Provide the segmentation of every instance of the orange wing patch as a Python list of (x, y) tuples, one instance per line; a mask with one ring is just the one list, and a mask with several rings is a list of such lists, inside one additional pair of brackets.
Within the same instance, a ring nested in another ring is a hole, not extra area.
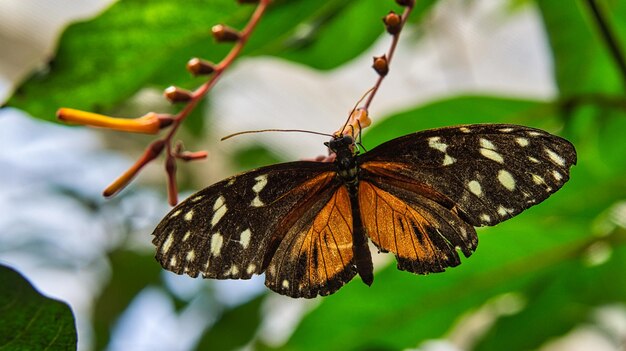
[(327, 202), (321, 204), (319, 212), (307, 213), (291, 227), (280, 244), (266, 271), (266, 285), (277, 292), (294, 297), (312, 297), (331, 294), (350, 280), (355, 274), (353, 269), (352, 232), (352, 219), (350, 201), (346, 188), (342, 186), (337, 189)]
[[(383, 250), (394, 253), (398, 261), (398, 268), (416, 273), (425, 274), (431, 272), (442, 272), (445, 268), (460, 264), (460, 259), (456, 251), (457, 247), (462, 249), (466, 256), (470, 255), (476, 244), (476, 235), (474, 229), (460, 219), (452, 211), (429, 199), (413, 193), (410, 203), (403, 200), (391, 193), (381, 189), (368, 181), (361, 181), (359, 187), (359, 202), (363, 223), (366, 233), (376, 246)], [(470, 243), (468, 248), (466, 243)]]

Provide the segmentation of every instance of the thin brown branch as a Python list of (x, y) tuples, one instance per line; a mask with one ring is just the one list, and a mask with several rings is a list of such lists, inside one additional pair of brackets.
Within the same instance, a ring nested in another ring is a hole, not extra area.
[(345, 124), (334, 135), (350, 135), (355, 137), (361, 133), (362, 129), (368, 127), (371, 123), (369, 116), (369, 108), (381, 85), (389, 71), (390, 64), (393, 58), (399, 41), (400, 35), (414, 7), (414, 0), (397, 1), (400, 5), (404, 6), (404, 10), (401, 16), (391, 11), (384, 19), (387, 31), (392, 37), (390, 47), (385, 55), (378, 57), (374, 57), (374, 62), (372, 66), (379, 76), (373, 87), (368, 90), (365, 102), (362, 106), (353, 110)]
[(165, 150), (166, 156), (165, 162), (169, 203), (173, 206), (177, 203), (176, 170), (176, 160), (191, 161), (207, 158), (207, 151), (182, 151), (182, 144), (173, 147), (173, 139), (180, 126), (205, 96), (215, 85), (224, 72), (229, 68), (240, 53), (270, 4), (272, 0), (239, 0), (240, 3), (257, 3), (256, 9), (241, 32), (221, 24), (212, 28), (213, 37), (219, 42), (236, 42), (228, 54), (216, 65), (196, 57), (187, 63), (187, 68), (193, 75), (210, 75), (209, 79), (194, 91), (188, 91), (174, 86), (166, 88), (163, 95), (172, 103), (185, 103), (184, 107), (175, 115), (159, 114), (152, 112), (138, 118), (129, 119), (113, 117), (67, 108), (60, 108), (57, 112), (57, 118), (65, 122), (128, 132), (155, 134), (164, 129), (170, 128), (163, 137), (152, 142), (136, 162), (104, 190), (103, 194), (106, 198), (115, 195), (127, 186), (141, 170), (146, 165), (154, 160)]
[[(387, 66), (390, 66), (392, 60), (399, 40), (400, 35), (408, 18), (410, 14), (413, 9), (413, 3), (409, 4), (411, 5), (406, 6), (401, 17), (401, 22), (400, 29), (397, 33), (392, 35), (392, 39), (390, 47), (386, 55), (387, 62)], [(384, 79), (386, 75), (380, 75), (380, 73), (378, 78), (362, 108), (367, 111), (369, 108)]]

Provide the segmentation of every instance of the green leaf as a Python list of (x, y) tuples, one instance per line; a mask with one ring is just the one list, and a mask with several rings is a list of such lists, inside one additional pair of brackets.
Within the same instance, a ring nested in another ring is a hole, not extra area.
[[(539, 348), (545, 341), (562, 335), (578, 325), (589, 321), (593, 309), (604, 304), (619, 302), (626, 303), (626, 280), (617, 278), (623, 274), (623, 269), (626, 265), (626, 246), (623, 241), (620, 246), (610, 250), (614, 251), (609, 260), (601, 265), (590, 266), (581, 260), (564, 262), (547, 274), (536, 278), (536, 283), (524, 291), (530, 302), (525, 309), (518, 314), (501, 318), (477, 346), (474, 350), (527, 350)], [(622, 234), (622, 240), (626, 239), (626, 235)]]
[[(184, 69), (185, 57), (176, 68), (162, 65), (182, 47), (200, 37), (210, 43), (210, 24), (225, 21), (238, 24), (250, 15), (250, 8), (237, 6), (236, 2), (225, 0), (202, 0), (179, 3), (166, 0), (125, 0), (117, 2), (94, 20), (73, 24), (64, 32), (49, 74), (33, 77), (19, 88), (8, 104), (23, 109), (32, 115), (44, 119), (53, 120), (56, 109), (63, 106), (98, 112), (105, 112), (132, 95), (149, 82), (156, 73), (164, 71), (190, 76)], [(226, 51), (227, 47), (219, 46), (217, 55)]]
[[(554, 58), (556, 80), (561, 94), (566, 96), (590, 93), (619, 93), (623, 92), (626, 77), (621, 76), (617, 69), (614, 59), (610, 54), (588, 6), (586, 1), (576, 1), (565, 6), (559, 1), (536, 1), (542, 15)], [(608, 19), (610, 27), (617, 30), (622, 39), (622, 52), (626, 29), (626, 3), (622, 1), (596, 1)]]
[(226, 311), (221, 316), (218, 320), (202, 337), (196, 347), (197, 350), (235, 350), (241, 348), (251, 341), (261, 321), (261, 316), (260, 309), (265, 295), (257, 297), (250, 301)]
[(533, 100), (527, 100), (486, 96), (460, 96), (439, 100), (386, 118), (381, 121), (377, 121), (375, 115), (373, 125), (367, 129), (363, 139), (364, 144), (369, 148), (391, 139), (416, 131), (427, 129), (460, 124), (487, 123), (515, 123), (529, 125), (550, 130), (559, 126), (558, 122), (544, 117), (553, 113), (552, 104)]
[(156, 261), (152, 252), (142, 254), (132, 251), (121, 249), (112, 252), (109, 256), (110, 260), (112, 276), (94, 306), (93, 324), (95, 343), (94, 349), (99, 350), (105, 349), (109, 341), (112, 329), (117, 320), (137, 294), (147, 286), (160, 284), (160, 276), (162, 269)]
[(41, 295), (26, 279), (13, 269), (5, 266), (0, 266), (0, 319), (0, 350), (75, 350), (77, 345), (77, 337), (74, 319), (71, 309), (67, 304)]
[[(39, 119), (54, 120), (58, 107), (69, 107), (106, 114), (144, 87), (178, 85), (187, 88), (197, 87), (205, 78), (192, 78), (183, 67), (192, 56), (219, 62), (231, 48), (232, 44), (216, 44), (210, 34), (210, 27), (217, 23), (225, 23), (234, 28), (242, 28), (252, 14), (253, 6), (239, 6), (232, 0), (201, 0), (178, 3), (167, 0), (123, 0), (117, 2), (95, 19), (71, 25), (63, 34), (49, 72), (36, 74), (19, 87), (7, 104), (27, 111)], [(356, 56), (372, 44), (384, 29), (380, 19), (392, 5), (375, 0), (362, 1), (334, 0), (323, 2), (323, 6), (316, 0), (275, 1), (255, 32), (241, 55), (276, 55), (315, 67), (328, 69), (339, 65)], [(427, 7), (421, 5), (418, 11), (425, 11)], [(308, 37), (303, 37), (302, 32), (307, 32)], [(342, 51), (334, 50), (341, 45)]]

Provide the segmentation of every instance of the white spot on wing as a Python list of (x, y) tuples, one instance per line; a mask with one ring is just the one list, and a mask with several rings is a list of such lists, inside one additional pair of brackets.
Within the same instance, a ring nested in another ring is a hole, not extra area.
[(429, 145), (429, 147), (445, 153), (447, 149), (448, 145), (440, 142), (440, 137), (432, 137), (428, 139)]
[(232, 266), (231, 266), (229, 270), (225, 272), (225, 275), (228, 276), (236, 276), (239, 272), (238, 266), (234, 265)]
[(184, 243), (184, 241), (189, 240), (187, 239), (191, 236), (191, 232), (189, 231), (187, 231), (184, 236), (182, 240)]
[(289, 281), (287, 280), (283, 280), (282, 283), (282, 287), (286, 289), (289, 288)]
[(539, 163), (541, 162), (537, 159), (531, 156), (528, 156), (528, 160), (529, 160), (534, 163)]
[(508, 133), (514, 130), (513, 128), (501, 128), (503, 129), (499, 129), (499, 131), (504, 133)]
[(489, 222), (491, 221), (491, 217), (490, 216), (486, 214), (482, 214), (480, 217), (483, 222)]
[(533, 182), (538, 185), (545, 184), (545, 180), (540, 176), (535, 174), (531, 174)]
[(173, 242), (174, 236), (174, 231), (172, 231), (164, 242), (161, 247), (161, 253), (164, 254), (168, 252)]
[(227, 207), (224, 202), (225, 200), (223, 196), (220, 196), (216, 201), (213, 207), (214, 211), (213, 216), (211, 220), (211, 225), (214, 226), (218, 223), (225, 214), (227, 211)]
[(483, 148), (494, 150), (496, 150), (496, 148), (494, 144), (490, 141), (484, 138), (480, 138), (480, 146)]
[(213, 256), (219, 256), (220, 254), (223, 243), (223, 237), (220, 233), (216, 233), (212, 235), (211, 240), (211, 244), (210, 251)]
[(254, 264), (250, 264), (247, 268), (247, 270), (246, 270), (248, 274), (253, 274), (256, 270), (256, 265)]
[(565, 159), (553, 151), (548, 148), (544, 148), (546, 153), (552, 161), (561, 166), (565, 166)]
[(518, 137), (517, 139), (516, 137), (516, 141), (520, 146), (524, 147), (529, 145), (529, 143), (528, 139), (520, 137)]
[(193, 217), (194, 212), (193, 210), (189, 210), (185, 215), (184, 218), (186, 221), (190, 221)]
[(513, 177), (508, 171), (504, 170), (500, 170), (498, 173), (498, 179), (501, 184), (507, 189), (511, 191), (515, 190), (516, 183)]
[(170, 260), (169, 265), (171, 267), (176, 267), (177, 263), (177, 261), (176, 256), (172, 256)]
[(255, 198), (252, 201), (250, 205), (254, 207), (259, 207), (264, 206), (264, 204), (261, 199), (260, 200), (259, 194), (267, 184), (268, 180), (267, 179), (267, 175), (261, 175), (254, 178), (258, 182), (256, 182), (252, 189), (256, 194)]
[(508, 214), (513, 213), (513, 209), (505, 208), (504, 206), (500, 205), (499, 206), (497, 210), (498, 214), (502, 216), (506, 216)]
[(189, 251), (186, 256), (186, 260), (189, 262), (191, 262), (195, 260), (196, 254), (195, 256), (195, 252), (193, 249)]
[(443, 165), (446, 166), (450, 165), (456, 162), (456, 159), (452, 157), (447, 154), (444, 157)]
[(504, 163), (503, 157), (498, 153), (497, 152), (490, 149), (482, 148), (481, 147), (480, 152), (484, 157), (485, 157), (499, 163)]
[(219, 196), (216, 200), (213, 206), (213, 210), (215, 211), (217, 210), (224, 205), (225, 199), (223, 196)]
[(251, 230), (249, 229), (247, 229), (241, 233), (240, 236), (240, 242), (243, 248), (244, 249), (245, 249), (249, 246), (251, 235)]
[(254, 207), (260, 207), (264, 206), (264, 204), (261, 200), (258, 195), (252, 200), (252, 201), (250, 205)]
[(562, 180), (563, 177), (562, 176), (558, 171), (554, 170), (552, 173), (554, 178), (558, 181)]
[(183, 210), (179, 209), (178, 210), (171, 214), (170, 217), (171, 218), (178, 216), (182, 211)]
[(192, 202), (196, 202), (202, 199), (203, 197), (202, 195), (198, 195), (191, 199)]
[(534, 137), (537, 136), (541, 135), (541, 133), (534, 131), (529, 131), (527, 134)]
[(261, 175), (259, 176), (258, 176), (254, 179), (258, 182), (253, 186), (252, 190), (256, 193), (258, 194), (259, 192), (263, 190), (263, 189), (267, 184), (268, 180), (267, 179), (267, 175)]
[(470, 133), (472, 131), (469, 128), (465, 127), (461, 127), (458, 129), (462, 132), (466, 133)]
[(473, 180), (468, 183), (468, 187), (471, 192), (477, 196), (481, 196), (482, 194), (482, 188), (479, 182), (475, 180)]

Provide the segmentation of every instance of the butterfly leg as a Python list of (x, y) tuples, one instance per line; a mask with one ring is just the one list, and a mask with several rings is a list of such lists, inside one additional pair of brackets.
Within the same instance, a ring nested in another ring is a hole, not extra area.
[(353, 223), (352, 239), (353, 243), (353, 253), (355, 260), (356, 269), (363, 282), (369, 286), (373, 283), (373, 267), (371, 253), (368, 244), (368, 240), (365, 234), (360, 212), (358, 196), (358, 184), (348, 186), (348, 189), (350, 198)]

